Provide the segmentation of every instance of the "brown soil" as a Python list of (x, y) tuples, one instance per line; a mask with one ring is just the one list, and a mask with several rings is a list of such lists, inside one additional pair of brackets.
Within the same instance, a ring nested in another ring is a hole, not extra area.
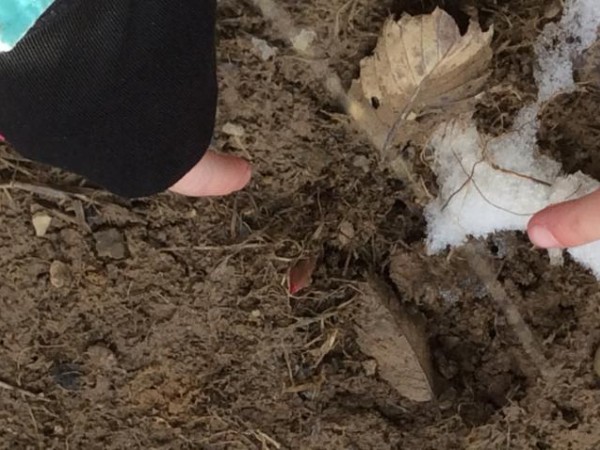
[[(381, 167), (367, 141), (352, 128), (306, 64), (286, 46), (248, 1), (220, 1), (219, 37), (221, 97), (216, 147), (252, 158), (256, 172), (251, 188), (226, 200), (192, 200), (166, 194), (129, 203), (97, 192), (78, 202), (8, 189), (1, 195), (0, 276), (0, 447), (8, 449), (247, 449), (600, 449), (600, 386), (593, 370), (593, 355), (600, 339), (600, 290), (595, 278), (568, 260), (563, 268), (551, 267), (545, 254), (532, 250), (524, 236), (508, 233), (489, 240), (502, 284), (515, 301), (558, 374), (555, 383), (541, 383), (502, 314), (498, 313), (483, 287), (458, 256), (426, 257), (422, 247), (424, 224), (420, 210), (404, 185)], [(495, 28), (493, 72), (488, 87), (499, 86), (482, 98), (477, 115), (482, 129), (494, 134), (508, 128), (521, 104), (534, 96), (531, 42), (550, 17), (555, 0), (479, 0), (464, 1), (282, 0), (299, 25), (313, 27), (329, 50), (332, 65), (347, 85), (358, 73), (358, 61), (372, 50), (384, 19), (390, 14), (427, 12), (440, 3), (465, 26), (469, 12), (478, 11), (481, 24)], [(407, 401), (379, 377), (371, 361), (358, 348), (354, 324), (358, 290), (369, 272), (377, 272), (395, 286), (403, 302), (424, 315), (435, 368), (441, 381), (439, 397), (431, 403)], [(544, 150), (563, 160), (568, 170), (582, 169), (600, 177), (598, 106), (600, 98), (589, 86), (548, 106), (540, 139)], [(5, 149), (0, 176), (56, 186), (79, 186), (78, 178), (19, 160)], [(296, 297), (287, 296), (285, 273), (298, 257), (319, 256), (313, 284)], [(274, 59), (262, 62), (252, 44), (252, 36), (264, 39), (280, 49)], [(54, 217), (45, 237), (35, 237), (30, 218), (41, 211)], [(219, 132), (227, 121), (245, 128), (239, 140)]]

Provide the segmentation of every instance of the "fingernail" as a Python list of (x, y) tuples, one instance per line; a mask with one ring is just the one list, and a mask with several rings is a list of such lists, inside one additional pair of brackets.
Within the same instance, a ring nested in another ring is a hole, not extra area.
[(562, 247), (558, 241), (550, 231), (545, 227), (536, 225), (531, 227), (528, 231), (529, 237), (532, 242), (537, 246), (541, 248), (557, 248)]

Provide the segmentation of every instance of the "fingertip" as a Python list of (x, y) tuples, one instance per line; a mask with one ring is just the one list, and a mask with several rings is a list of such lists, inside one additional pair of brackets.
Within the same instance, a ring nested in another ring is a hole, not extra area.
[(600, 240), (600, 190), (579, 198), (550, 206), (534, 215), (528, 223), (528, 234), (532, 242), (537, 246), (543, 248), (561, 248), (574, 247), (598, 240)]
[(199, 162), (186, 175), (169, 189), (176, 193), (189, 196), (223, 196), (231, 194), (244, 188), (250, 181), (252, 174), (252, 169), (249, 162), (236, 156), (220, 154), (213, 151), (209, 150)]
[(247, 160), (239, 158), (242, 167), (241, 172), (242, 174), (240, 178), (241, 186), (242, 188), (248, 185), (252, 178), (253, 173), (253, 169), (251, 164)]
[(557, 248), (562, 247), (554, 235), (549, 229), (544, 226), (535, 224), (528, 226), (528, 234), (529, 238), (535, 246), (546, 249)]
[(207, 157), (212, 158), (213, 174), (215, 178), (214, 186), (221, 186), (216, 189), (221, 191), (220, 195), (227, 195), (238, 191), (244, 188), (250, 182), (252, 174), (252, 167), (248, 161), (237, 156), (221, 154), (211, 151)]

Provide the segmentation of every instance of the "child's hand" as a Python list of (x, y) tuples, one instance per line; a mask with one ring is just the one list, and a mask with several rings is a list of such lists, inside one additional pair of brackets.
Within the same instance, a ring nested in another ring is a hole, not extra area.
[(204, 196), (216, 196), (227, 195), (239, 190), (246, 186), (250, 180), (251, 176), (251, 167), (249, 163), (240, 158), (232, 156), (219, 154), (213, 151), (208, 150), (200, 161), (186, 175), (170, 188), (171, 191), (182, 195), (199, 197)]
[(593, 241), (600, 240), (600, 189), (579, 199), (550, 206), (533, 216), (528, 225), (528, 233), (531, 240), (535, 245), (544, 248), (558, 248), (579, 246)]

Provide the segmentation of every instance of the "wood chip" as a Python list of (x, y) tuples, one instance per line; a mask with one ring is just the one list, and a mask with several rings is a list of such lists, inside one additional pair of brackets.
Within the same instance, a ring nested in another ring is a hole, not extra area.
[(38, 212), (33, 215), (32, 219), (32, 223), (37, 237), (41, 237), (45, 236), (47, 232), (52, 221), (52, 217), (48, 213), (44, 212)]

